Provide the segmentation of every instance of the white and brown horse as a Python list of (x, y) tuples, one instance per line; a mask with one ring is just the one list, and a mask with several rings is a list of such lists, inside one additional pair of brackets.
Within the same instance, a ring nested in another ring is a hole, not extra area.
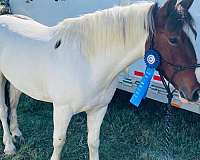
[(53, 143), (54, 149), (51, 160), (59, 160), (61, 155), (61, 151), (65, 142), (67, 128), (71, 118), (75, 114), (84, 111), (87, 113), (88, 136), (89, 156), (91, 160), (98, 160), (99, 156), (98, 152), (100, 127), (109, 104), (116, 89), (117, 83), (116, 76), (131, 63), (144, 56), (145, 48), (148, 49), (153, 40), (154, 48), (160, 51), (162, 62), (158, 69), (164, 74), (166, 79), (171, 80), (172, 84), (189, 100), (193, 101), (197, 99), (197, 92), (200, 86), (195, 75), (195, 68), (182, 71), (173, 76), (173, 81), (171, 78), (174, 72), (174, 67), (169, 64), (183, 66), (196, 65), (197, 61), (194, 46), (186, 31), (187, 27), (195, 33), (195, 31), (192, 26), (192, 19), (188, 11), (193, 1), (189, 0), (184, 0), (178, 4), (176, 0), (168, 0), (163, 7), (158, 8), (157, 4), (148, 2), (138, 3), (123, 7), (117, 7), (85, 15), (78, 18), (67, 19), (53, 27), (48, 27), (38, 23), (30, 19), (23, 19), (10, 15), (4, 16), (0, 16), (0, 101), (0, 118), (2, 122), (4, 132), (3, 139), (6, 154), (11, 154), (15, 152), (15, 147), (13, 144), (12, 136), (22, 136), (18, 128), (16, 117), (16, 100), (20, 93), (11, 92), (12, 103), (10, 131), (7, 122), (7, 109), (4, 98), (4, 90), (6, 78), (20, 91), (36, 99), (53, 103), (53, 116), (54, 124)]

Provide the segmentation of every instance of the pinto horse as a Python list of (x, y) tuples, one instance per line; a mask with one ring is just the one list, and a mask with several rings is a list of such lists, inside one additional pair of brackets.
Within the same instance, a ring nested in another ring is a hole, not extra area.
[[(53, 27), (48, 27), (38, 23), (31, 19), (25, 19), (9, 15), (0, 16), (0, 87), (0, 118), (2, 122), (4, 132), (3, 139), (6, 154), (11, 154), (15, 152), (15, 147), (13, 143), (12, 136), (21, 136), (17, 123), (15, 109), (12, 113), (10, 132), (7, 122), (7, 107), (5, 104), (4, 93), (5, 82), (7, 78), (17, 89), (33, 98), (44, 101), (53, 103), (53, 119), (54, 123), (53, 144), (54, 149), (51, 160), (59, 160), (61, 156), (61, 152), (66, 138), (66, 133), (69, 122), (74, 114), (84, 111), (87, 113), (88, 137), (89, 156), (91, 160), (98, 160), (99, 156), (98, 152), (100, 128), (109, 103), (112, 98), (117, 86), (117, 75), (129, 65), (138, 59), (144, 56), (145, 48), (153, 47), (161, 53), (161, 63), (158, 69), (163, 76), (173, 84), (177, 90), (179, 90), (185, 98), (191, 101), (196, 101), (199, 97), (198, 93), (200, 86), (196, 78), (195, 71), (195, 67), (197, 62), (195, 50), (191, 36), (188, 32), (191, 31), (196, 35), (196, 31), (193, 27), (192, 18), (188, 11), (193, 2), (192, 0), (184, 0), (179, 3), (175, 0), (168, 0), (160, 9), (155, 2), (144, 2), (122, 7), (116, 7), (75, 18), (67, 19)], [(177, 67), (188, 68), (186, 69), (177, 71)]]

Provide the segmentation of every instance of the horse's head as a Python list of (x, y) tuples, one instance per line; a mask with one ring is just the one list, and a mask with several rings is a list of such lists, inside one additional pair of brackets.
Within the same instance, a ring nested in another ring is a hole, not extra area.
[(161, 55), (161, 63), (158, 69), (164, 76), (164, 77), (174, 85), (174, 87), (180, 91), (182, 97), (187, 99), (190, 101), (196, 101), (199, 99), (199, 95), (200, 85), (197, 80), (195, 73), (197, 61), (195, 50), (192, 41), (186, 31), (187, 30), (193, 31), (192, 32), (195, 37), (197, 33), (193, 27), (192, 18), (188, 10), (192, 4), (194, 0), (183, 0), (177, 4), (177, 0), (168, 0), (161, 8), (157, 8), (154, 17), (155, 28), (154, 33), (150, 36), (150, 40), (147, 41), (146, 45), (146, 49), (153, 43), (155, 49), (159, 51)]

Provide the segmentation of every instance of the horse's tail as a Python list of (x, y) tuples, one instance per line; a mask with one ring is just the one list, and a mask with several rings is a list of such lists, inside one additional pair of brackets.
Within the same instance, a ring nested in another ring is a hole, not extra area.
[(10, 105), (10, 83), (7, 79), (6, 81), (5, 88), (5, 103), (8, 108), (7, 114), (8, 112), (7, 116), (8, 115), (7, 119), (9, 125), (10, 123), (10, 117), (9, 119), (11, 110)]

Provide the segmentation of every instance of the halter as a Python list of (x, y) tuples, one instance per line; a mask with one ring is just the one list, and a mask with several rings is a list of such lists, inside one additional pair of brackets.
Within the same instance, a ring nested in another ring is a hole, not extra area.
[[(174, 71), (172, 75), (169, 79), (167, 83), (164, 77), (163, 71), (159, 69), (157, 69), (161, 78), (161, 80), (167, 92), (168, 103), (171, 103), (173, 97), (173, 93), (177, 90), (175, 89), (171, 91), (170, 86), (171, 83), (172, 85), (175, 76), (180, 72), (182, 72), (188, 70), (195, 69), (200, 67), (200, 64), (195, 64), (186, 66), (180, 65), (176, 65), (166, 60), (161, 56), (160, 55), (161, 63), (166, 63), (168, 66), (172, 67)], [(154, 49), (155, 48), (154, 45), (155, 44), (154, 41), (154, 35), (152, 32), (152, 35), (150, 37), (150, 49)]]

